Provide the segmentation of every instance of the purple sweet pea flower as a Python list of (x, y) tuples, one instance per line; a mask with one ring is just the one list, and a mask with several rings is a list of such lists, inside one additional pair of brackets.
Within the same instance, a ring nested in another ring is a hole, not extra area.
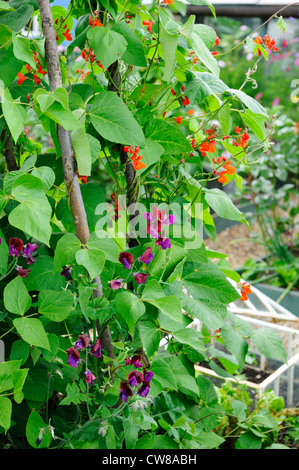
[(68, 348), (66, 351), (68, 355), (68, 364), (73, 367), (75, 368), (78, 367), (79, 359), (79, 351), (74, 347), (70, 347), (72, 348)]
[(26, 258), (26, 263), (29, 264), (33, 264), (36, 260), (37, 259), (33, 258), (32, 253), (36, 250), (38, 246), (37, 243), (31, 244), (32, 243), (27, 243), (26, 247), (24, 249), (23, 254)]
[(88, 336), (87, 334), (83, 334), (78, 336), (78, 340), (75, 342), (75, 346), (74, 347), (79, 351), (84, 348), (86, 348), (88, 347), (91, 340)]
[(132, 390), (130, 388), (127, 383), (128, 382), (121, 382), (120, 386), (120, 390), (119, 399), (124, 401), (127, 402), (128, 402), (128, 397), (131, 397), (133, 394)]
[(67, 280), (70, 277), (71, 273), (71, 269), (67, 267), (64, 267), (62, 271), (60, 273), (61, 276), (64, 276)]
[(164, 250), (168, 248), (172, 248), (171, 247), (170, 239), (168, 238), (163, 238), (159, 237), (159, 238), (155, 243), (157, 244), (155, 245), (162, 246), (160, 247)]
[(114, 290), (119, 290), (117, 289), (121, 288), (122, 283), (122, 279), (115, 279), (117, 280), (110, 281), (109, 284), (110, 288)]
[(96, 378), (97, 377), (88, 370), (85, 373), (86, 383), (91, 384), (89, 385), (93, 385), (94, 381)]
[(143, 254), (139, 259), (141, 261), (146, 264), (149, 264), (153, 259), (153, 254), (151, 250), (151, 247), (148, 247)]
[(101, 339), (98, 338), (96, 341), (95, 345), (93, 345), (90, 351), (90, 352), (93, 356), (98, 358), (101, 357), (101, 349), (102, 343)]
[(17, 266), (16, 269), (18, 273), (19, 276), (23, 278), (26, 278), (31, 270), (25, 269), (19, 266)]
[(127, 252), (121, 252), (119, 256), (119, 261), (123, 264), (124, 268), (129, 269), (131, 268), (134, 259), (132, 254)]
[(132, 365), (136, 368), (144, 367), (142, 366), (144, 365), (140, 362), (142, 358), (141, 355), (135, 355), (126, 360), (126, 365)]
[(9, 241), (9, 256), (13, 256), (14, 255), (17, 257), (19, 257), (20, 253), (24, 252), (23, 251), (23, 242), (21, 239), (17, 238), (10, 238)]
[(128, 375), (128, 385), (135, 387), (137, 387), (139, 383), (142, 383), (144, 379), (143, 373), (142, 372), (133, 370)]
[(137, 283), (140, 284), (146, 283), (147, 278), (149, 275), (150, 274), (142, 273), (136, 273), (135, 275), (134, 273), (134, 278)]
[(153, 372), (149, 371), (145, 374), (145, 375), (141, 386), (137, 392), (140, 396), (145, 397), (148, 395), (150, 388), (150, 382), (154, 374)]

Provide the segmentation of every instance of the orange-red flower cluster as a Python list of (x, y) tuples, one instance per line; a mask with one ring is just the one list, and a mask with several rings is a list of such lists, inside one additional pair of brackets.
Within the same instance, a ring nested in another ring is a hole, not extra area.
[(207, 156), (206, 152), (210, 153), (214, 153), (216, 150), (216, 142), (214, 139), (216, 135), (214, 135), (214, 134), (218, 127), (214, 126), (210, 129), (208, 129), (203, 132), (206, 134), (208, 134), (207, 141), (204, 142), (200, 145), (199, 150), (202, 156)]
[[(275, 52), (279, 50), (276, 46), (276, 42), (274, 38), (272, 40), (271, 37), (269, 35), (265, 35), (263, 39), (262, 40), (261, 36), (257, 36), (254, 40), (255, 43), (259, 45), (262, 45), (267, 46), (268, 50), (273, 50), (273, 52)], [(259, 56), (262, 54), (260, 50), (258, 50), (258, 54)]]
[(84, 81), (85, 78), (89, 75), (90, 71), (88, 71), (85, 73), (83, 69), (77, 69), (76, 72), (77, 74), (81, 73), (80, 81)]
[[(246, 129), (245, 131), (243, 134), (242, 133), (238, 139), (238, 143), (234, 138), (233, 145), (237, 147), (240, 146), (243, 148), (245, 148), (248, 146), (248, 142), (250, 137)], [(242, 128), (240, 128), (237, 126), (236, 125), (235, 132), (236, 134), (240, 134), (240, 133), (242, 130)]]
[(151, 32), (152, 31), (152, 27), (154, 22), (155, 21), (146, 20), (142, 21), (142, 23), (144, 26), (148, 26), (147, 27), (148, 32)]
[[(219, 176), (218, 181), (219, 182), (223, 184), (228, 183), (229, 181), (227, 177), (227, 174), (232, 175), (230, 174), (234, 174), (236, 170), (235, 169), (231, 164), (233, 162), (229, 161), (222, 167), (226, 170), (220, 172), (218, 176)], [(218, 161), (219, 164), (222, 161), (219, 161), (221, 158), (223, 159), (224, 157), (219, 157)]]
[(241, 285), (241, 296), (240, 300), (244, 301), (248, 300), (248, 296), (251, 292), (251, 285), (246, 283), (247, 282), (243, 282), (238, 284), (239, 288)]
[(83, 176), (79, 174), (78, 169), (77, 171), (78, 177), (79, 181), (80, 181), (84, 184), (88, 183), (87, 182), (87, 180), (88, 176)]
[(146, 165), (142, 162), (141, 161), (143, 157), (140, 155), (138, 155), (140, 149), (137, 145), (136, 147), (132, 146), (125, 146), (124, 149), (125, 152), (130, 153), (132, 162), (133, 162), (133, 166), (136, 171), (142, 169), (146, 167)]
[(104, 25), (96, 18), (93, 19), (92, 17), (89, 17), (89, 24), (91, 27), (102, 26)]
[(163, 3), (166, 4), (171, 5), (172, 4), (174, 0), (163, 0)]
[(178, 123), (176, 124), (181, 124), (182, 120), (183, 120), (183, 116), (177, 116), (179, 117), (174, 117), (174, 120)]
[[(37, 74), (46, 75), (47, 73), (48, 72), (43, 70), (39, 60), (37, 57), (37, 52), (32, 51), (34, 58), (34, 60), (37, 65), (38, 66), (36, 70), (33, 69), (34, 76), (34, 80), (38, 86), (41, 82)], [(17, 83), (19, 85), (20, 85), (29, 77), (24, 76), (20, 71), (17, 75), (18, 79), (19, 79)], [(26, 67), (29, 74), (31, 72), (31, 68), (28, 63), (27, 65), (26, 63)]]

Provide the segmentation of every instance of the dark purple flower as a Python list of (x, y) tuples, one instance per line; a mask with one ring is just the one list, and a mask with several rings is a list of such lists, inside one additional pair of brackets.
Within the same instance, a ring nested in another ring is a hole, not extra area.
[(143, 367), (143, 363), (142, 365), (140, 362), (142, 358), (141, 355), (135, 355), (126, 360), (126, 365), (132, 365), (137, 368)]
[(83, 334), (78, 336), (78, 340), (75, 342), (75, 346), (74, 347), (79, 351), (84, 348), (86, 348), (88, 347), (91, 340), (88, 336), (87, 334)]
[(154, 374), (152, 371), (148, 371), (145, 375), (141, 386), (137, 392), (140, 396), (145, 397), (148, 395), (150, 388), (150, 382)]
[(124, 268), (129, 269), (131, 268), (134, 259), (132, 254), (127, 252), (121, 252), (119, 256), (119, 261), (123, 264)]
[(101, 349), (102, 343), (101, 339), (98, 338), (96, 341), (95, 345), (93, 345), (90, 351), (92, 355), (98, 358), (101, 357)]
[(135, 387), (137, 387), (138, 383), (142, 383), (144, 379), (143, 373), (139, 371), (133, 370), (128, 375), (128, 385)]
[(26, 278), (31, 270), (25, 269), (19, 266), (17, 266), (16, 269), (18, 273), (19, 276), (23, 278)]
[(150, 274), (142, 273), (138, 273), (134, 274), (135, 281), (139, 284), (147, 283), (146, 282), (147, 278), (149, 275)]
[(130, 388), (127, 383), (128, 382), (121, 382), (120, 386), (120, 390), (119, 399), (124, 400), (122, 401), (128, 402), (128, 397), (131, 397), (133, 394), (132, 390)]
[(68, 355), (68, 364), (73, 367), (75, 368), (78, 366), (79, 360), (79, 352), (75, 347), (71, 347), (72, 348), (68, 348), (66, 351)]
[(89, 385), (93, 385), (94, 381), (96, 378), (97, 377), (88, 370), (85, 373), (86, 383), (91, 384)]
[(71, 273), (71, 269), (67, 267), (64, 267), (60, 274), (60, 275), (65, 277), (67, 279), (69, 278)]
[(14, 255), (17, 257), (19, 257), (20, 253), (24, 252), (23, 251), (23, 242), (21, 239), (17, 238), (10, 238), (9, 241), (9, 256), (13, 256)]
[(153, 259), (153, 254), (151, 250), (151, 247), (148, 247), (143, 254), (139, 259), (141, 261), (146, 264), (150, 263)]
[(159, 237), (159, 238), (155, 243), (157, 244), (155, 245), (162, 246), (160, 247), (164, 250), (168, 248), (172, 248), (171, 247), (170, 239), (168, 238), (163, 238)]
[(121, 288), (122, 283), (122, 279), (115, 279), (117, 280), (110, 281), (109, 284), (110, 288), (114, 290), (119, 290), (117, 289)]

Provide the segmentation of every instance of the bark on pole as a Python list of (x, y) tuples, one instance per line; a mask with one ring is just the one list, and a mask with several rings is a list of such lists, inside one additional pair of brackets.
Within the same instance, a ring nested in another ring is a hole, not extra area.
[[(57, 124), (57, 135), (60, 146), (64, 173), (64, 177), (70, 202), (71, 210), (78, 238), (82, 244), (86, 244), (90, 235), (87, 218), (75, 164), (74, 153), (70, 133)], [(45, 39), (45, 55), (46, 59), (50, 90), (52, 91), (59, 87), (63, 87), (62, 78), (56, 39), (56, 33), (50, 4), (50, 0), (38, 0), (38, 4), (41, 18), (43, 34)], [(115, 357), (109, 325), (101, 336), (103, 348), (108, 351), (108, 356), (113, 358)], [(94, 293), (94, 297), (101, 297), (103, 294), (100, 276), (95, 279), (97, 287)], [(97, 329), (99, 333), (100, 327), (99, 322), (97, 322)]]

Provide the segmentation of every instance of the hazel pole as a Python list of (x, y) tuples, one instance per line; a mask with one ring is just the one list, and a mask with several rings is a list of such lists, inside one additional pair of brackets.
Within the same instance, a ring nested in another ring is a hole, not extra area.
[[(74, 159), (74, 153), (69, 132), (59, 125), (57, 125), (57, 135), (60, 147), (64, 173), (64, 177), (70, 202), (71, 211), (75, 226), (77, 236), (82, 244), (86, 244), (90, 235), (84, 203), (83, 201)], [(63, 87), (62, 78), (56, 39), (56, 33), (54, 25), (53, 17), (49, 0), (38, 0), (38, 4), (41, 18), (43, 34), (45, 38), (45, 54), (48, 72), (50, 90), (53, 91), (59, 87)], [(107, 350), (109, 357), (114, 358), (115, 356), (109, 325), (101, 335), (103, 349)], [(99, 275), (95, 280), (97, 286), (93, 293), (95, 298), (104, 296)], [(99, 322), (97, 320), (97, 329), (99, 333), (100, 327)]]

